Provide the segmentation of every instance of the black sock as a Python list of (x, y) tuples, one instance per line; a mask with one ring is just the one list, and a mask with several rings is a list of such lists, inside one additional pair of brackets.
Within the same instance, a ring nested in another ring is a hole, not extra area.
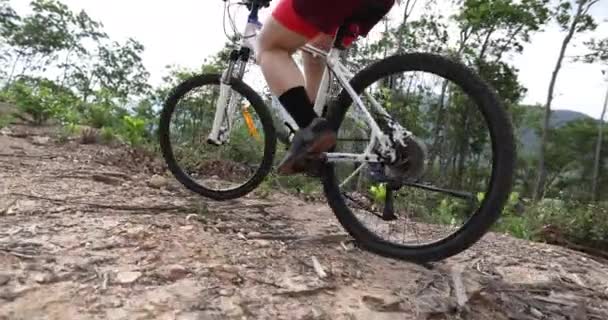
[(300, 86), (288, 90), (278, 98), (281, 103), (296, 122), (300, 128), (306, 128), (317, 116), (314, 111), (313, 106), (304, 87)]

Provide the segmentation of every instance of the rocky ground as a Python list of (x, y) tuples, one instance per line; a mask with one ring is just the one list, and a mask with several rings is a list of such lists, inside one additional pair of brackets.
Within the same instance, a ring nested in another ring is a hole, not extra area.
[(280, 193), (259, 199), (254, 194), (236, 201), (212, 202), (187, 192), (171, 179), (160, 177), (162, 165), (155, 160), (124, 148), (112, 148), (74, 143), (60, 144), (46, 131), (15, 127), (0, 133), (0, 319), (403, 319), (608, 319), (608, 262), (559, 247), (521, 241), (504, 235), (489, 234), (477, 245), (459, 256), (426, 267), (382, 258), (357, 249), (343, 232), (325, 203), (311, 203)]

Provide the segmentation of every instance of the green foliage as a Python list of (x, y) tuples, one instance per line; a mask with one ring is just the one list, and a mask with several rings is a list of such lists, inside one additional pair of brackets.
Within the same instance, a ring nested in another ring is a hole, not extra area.
[(8, 100), (16, 105), (21, 112), (30, 116), (33, 123), (37, 125), (41, 125), (51, 118), (54, 118), (61, 121), (75, 123), (78, 117), (73, 111), (73, 107), (77, 103), (77, 99), (68, 89), (60, 87), (51, 81), (44, 79), (29, 79), (25, 78), (15, 82), (6, 90), (6, 96)]
[(447, 198), (442, 200), (439, 205), (433, 213), (432, 222), (440, 224), (454, 226), (462, 224), (462, 214), (470, 208), (466, 204), (461, 201), (456, 200)]
[(121, 135), (125, 138), (130, 145), (136, 146), (142, 144), (147, 137), (146, 126), (146, 122), (144, 119), (133, 116), (126, 115), (122, 119), (121, 123), (120, 128)]
[(65, 143), (67, 142), (73, 137), (80, 134), (82, 127), (79, 125), (72, 123), (68, 123), (60, 128), (60, 130), (58, 133), (58, 139), (60, 143)]
[(589, 30), (594, 30), (598, 25), (589, 13), (590, 8), (598, 1), (592, 0), (578, 0), (574, 1), (568, 0), (560, 0), (556, 6), (553, 13), (558, 24), (564, 31), (568, 30), (572, 25), (577, 33)]
[(108, 46), (103, 46), (99, 47), (99, 62), (95, 67), (93, 74), (99, 81), (101, 86), (114, 93), (118, 97), (123, 99), (133, 95), (145, 94), (150, 88), (148, 81), (149, 74), (143, 65), (141, 55), (144, 49), (144, 45), (133, 39), (128, 39), (126, 43), (122, 44), (115, 42)]
[(372, 185), (369, 190), (374, 199), (375, 202), (381, 204), (385, 202), (387, 192), (386, 188), (386, 184), (381, 184), (377, 185)]
[(113, 128), (109, 127), (104, 127), (102, 128), (101, 129), (100, 136), (101, 142), (105, 144), (109, 144), (113, 143), (116, 139), (116, 134)]
[(586, 244), (595, 247), (601, 247), (602, 244), (607, 244), (608, 240), (606, 236), (608, 233), (608, 207), (606, 203), (602, 204), (586, 204), (578, 202), (570, 202), (563, 205), (548, 204), (542, 205), (537, 205), (531, 208), (530, 215), (534, 217), (539, 221), (536, 224), (538, 237), (541, 241), (544, 235), (541, 228), (545, 228), (550, 227), (561, 232), (561, 236), (568, 241), (581, 244)]
[(599, 40), (597, 39), (592, 39), (584, 43), (590, 52), (578, 58), (587, 63), (594, 63), (599, 62), (608, 65), (608, 38)]
[(14, 117), (12, 115), (8, 114), (0, 114), (0, 129), (5, 127), (12, 123), (14, 121)]

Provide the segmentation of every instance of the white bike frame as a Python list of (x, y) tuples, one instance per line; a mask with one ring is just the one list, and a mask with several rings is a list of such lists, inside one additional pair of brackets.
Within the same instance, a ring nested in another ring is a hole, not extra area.
[[(326, 67), (322, 77), (314, 107), (316, 113), (321, 116), (328, 99), (329, 87), (332, 75), (337, 79), (340, 85), (351, 97), (354, 105), (363, 116), (363, 121), (369, 126), (371, 133), (369, 142), (364, 152), (360, 154), (346, 153), (325, 153), (324, 158), (329, 163), (344, 162), (358, 162), (364, 164), (352, 174), (358, 173), (367, 163), (381, 162), (381, 157), (390, 161), (396, 161), (397, 154), (392, 141), (405, 141), (412, 134), (396, 123), (388, 122), (392, 130), (392, 140), (381, 130), (359, 95), (349, 84), (354, 75), (340, 62), (340, 50), (334, 46), (328, 53), (310, 45), (306, 45), (299, 50), (324, 59)], [(230, 89), (231, 76), (242, 80), (248, 61), (237, 61), (240, 63), (230, 65), (224, 72), (220, 89), (220, 95), (216, 105), (216, 112), (213, 127), (208, 140), (213, 143), (220, 145), (227, 141), (231, 129), (237, 114), (237, 104), (241, 97)], [(260, 22), (250, 17), (241, 41), (241, 47), (249, 48), (252, 52), (251, 57), (255, 57), (257, 50), (257, 36), (261, 26)], [(277, 113), (282, 123), (297, 131), (297, 125), (288, 113), (280, 106), (273, 104), (271, 108), (280, 108)], [(390, 119), (389, 115), (376, 99), (368, 92), (363, 92), (375, 112)], [(251, 59), (255, 64), (255, 58)]]

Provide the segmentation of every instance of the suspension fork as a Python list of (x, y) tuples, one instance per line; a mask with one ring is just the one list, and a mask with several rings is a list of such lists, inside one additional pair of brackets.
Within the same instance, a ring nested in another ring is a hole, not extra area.
[(220, 82), (220, 94), (215, 106), (215, 114), (212, 128), (207, 140), (208, 143), (219, 146), (228, 140), (233, 123), (237, 105), (240, 100), (240, 95), (232, 91), (231, 87), (233, 79), (242, 79), (245, 73), (248, 60), (251, 54), (251, 49), (244, 47), (239, 50), (233, 50), (230, 54), (229, 63), (227, 68), (223, 73)]

